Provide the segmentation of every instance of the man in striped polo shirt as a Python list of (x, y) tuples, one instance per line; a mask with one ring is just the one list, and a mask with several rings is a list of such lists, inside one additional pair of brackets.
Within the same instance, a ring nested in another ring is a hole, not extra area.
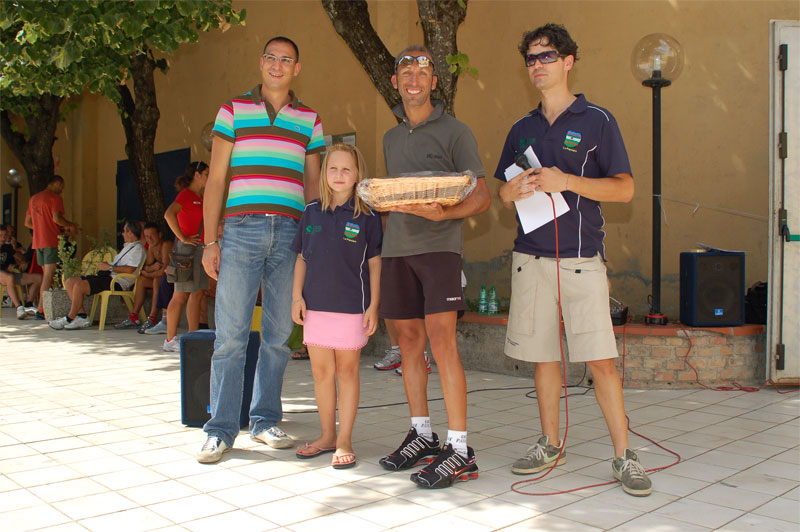
[[(214, 127), (209, 179), (206, 186), (204, 202), (205, 247), (202, 264), (210, 277), (218, 279), (215, 314), (216, 334), (210, 381), (211, 418), (203, 428), (209, 437), (196, 458), (201, 463), (217, 462), (232, 446), (239, 429), (245, 358), (250, 325), (259, 285), (262, 289), (261, 342), (250, 411), (250, 437), (275, 448), (291, 448), (295, 442), (276, 425), (282, 418), (281, 391), (284, 372), (290, 353), (286, 343), (292, 328), (290, 304), (295, 254), (289, 249), (306, 202), (317, 197), (320, 171), (320, 154), (324, 149), (322, 123), (317, 113), (300, 102), (290, 89), (292, 81), (300, 73), (299, 51), (295, 43), (286, 37), (275, 37), (267, 42), (260, 60), (261, 83), (247, 93), (235, 97), (220, 108)], [(224, 213), (225, 224), (222, 242), (215, 241), (229, 164), (232, 172)]]

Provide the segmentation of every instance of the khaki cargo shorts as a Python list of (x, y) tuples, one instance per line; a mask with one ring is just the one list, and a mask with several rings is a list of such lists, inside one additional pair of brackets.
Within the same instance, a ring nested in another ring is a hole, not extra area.
[[(559, 340), (558, 283), (556, 273), (556, 259), (514, 252), (512, 260), (512, 293), (504, 353), (511, 358), (532, 362), (552, 362), (561, 360)], [(572, 362), (583, 362), (613, 358), (618, 356), (610, 315), (608, 286), (605, 265), (598, 254), (591, 258), (561, 258), (560, 266), (561, 301), (569, 354), (568, 359)]]

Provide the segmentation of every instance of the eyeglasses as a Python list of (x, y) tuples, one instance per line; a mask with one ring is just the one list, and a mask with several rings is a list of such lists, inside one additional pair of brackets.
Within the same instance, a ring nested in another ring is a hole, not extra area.
[(399, 58), (396, 62), (396, 70), (400, 67), (410, 67), (415, 61), (420, 68), (425, 68), (429, 66), (433, 69), (434, 65), (433, 61), (428, 57), (423, 55), (421, 56), (413, 56), (407, 55)]
[(263, 54), (262, 56), (268, 64), (273, 64), (279, 62), (284, 66), (289, 66), (293, 64), (296, 60), (294, 58), (286, 57), (279, 57), (272, 54)]
[(561, 54), (554, 50), (548, 50), (537, 54), (527, 54), (525, 57), (525, 63), (527, 67), (533, 67), (537, 60), (542, 64), (548, 64), (556, 62), (560, 58), (566, 57), (565, 55)]

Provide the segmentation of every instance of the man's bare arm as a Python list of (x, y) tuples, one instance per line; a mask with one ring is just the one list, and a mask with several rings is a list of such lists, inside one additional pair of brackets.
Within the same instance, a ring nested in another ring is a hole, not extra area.
[[(212, 242), (216, 240), (225, 189), (227, 173), (234, 144), (215, 136), (212, 142), (212, 150), (210, 162), (209, 178), (206, 183), (203, 208), (204, 224), (204, 238), (206, 242)], [(202, 263), (205, 271), (213, 279), (217, 280), (221, 257), (219, 244), (204, 248)]]
[(305, 159), (304, 174), (304, 197), (306, 204), (314, 199), (319, 198), (319, 184), (321, 163), (319, 153), (315, 153), (313, 154), (307, 154)]

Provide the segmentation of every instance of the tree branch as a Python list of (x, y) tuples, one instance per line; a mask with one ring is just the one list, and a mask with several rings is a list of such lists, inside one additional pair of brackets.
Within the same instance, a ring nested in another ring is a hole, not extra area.
[(337, 33), (342, 37), (362, 66), (378, 91), (391, 109), (401, 101), (399, 95), (391, 83), (391, 77), (394, 73), (394, 57), (388, 50), (370, 22), (368, 7), (366, 0), (321, 0), (323, 7), (330, 18)]
[[(455, 0), (417, 0), (419, 16), (423, 30), (425, 46), (430, 50), (437, 68), (439, 93), (445, 104), (445, 108), (448, 113), (455, 116), (454, 107), (458, 76), (449, 72), (446, 56), (458, 53), (457, 38), (458, 28), (465, 18), (466, 14), (466, 8), (462, 8)], [(468, 0), (463, 0), (465, 6)]]

